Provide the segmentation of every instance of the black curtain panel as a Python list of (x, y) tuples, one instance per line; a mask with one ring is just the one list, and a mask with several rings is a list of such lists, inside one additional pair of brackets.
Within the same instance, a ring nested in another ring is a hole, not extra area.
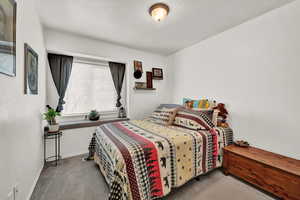
[(64, 100), (65, 94), (68, 84), (72, 69), (73, 59), (73, 57), (71, 56), (60, 55), (54, 54), (48, 54), (48, 58), (52, 76), (53, 79), (59, 96), (58, 104), (56, 110), (57, 112), (61, 112), (63, 109), (63, 104), (65, 104)]
[(121, 105), (122, 105), (120, 101), (121, 99), (121, 94), (124, 77), (126, 65), (125, 67), (125, 64), (113, 62), (109, 62), (109, 65), (113, 80), (116, 91), (118, 96), (117, 100), (116, 107), (121, 107)]

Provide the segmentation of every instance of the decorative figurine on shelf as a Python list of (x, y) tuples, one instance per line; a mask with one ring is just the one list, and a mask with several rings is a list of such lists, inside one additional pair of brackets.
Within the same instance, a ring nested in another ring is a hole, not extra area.
[(226, 121), (228, 113), (227, 109), (225, 108), (225, 104), (221, 103), (220, 103), (215, 107), (213, 109), (218, 111), (217, 123), (217, 127), (218, 126), (226, 128), (229, 127), (228, 123)]
[(147, 88), (153, 88), (153, 77), (152, 72), (146, 72), (146, 78), (147, 84)]
[(93, 110), (89, 113), (88, 118), (88, 119), (92, 121), (96, 121), (99, 120), (100, 116), (99, 112), (97, 110)]
[(44, 115), (44, 119), (47, 120), (49, 129), (48, 132), (57, 132), (59, 129), (59, 125), (56, 121), (56, 116), (60, 116), (60, 113), (55, 111), (53, 108), (48, 105), (46, 106), (48, 110), (42, 115)]
[(250, 145), (247, 141), (241, 140), (238, 140), (234, 141), (234, 144), (240, 147), (249, 147)]
[(124, 107), (121, 107), (119, 110), (119, 116), (117, 117), (122, 118), (126, 118), (126, 111)]

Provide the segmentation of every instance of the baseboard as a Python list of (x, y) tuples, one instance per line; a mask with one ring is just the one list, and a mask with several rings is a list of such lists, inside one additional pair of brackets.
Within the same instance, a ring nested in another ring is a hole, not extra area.
[(44, 166), (44, 164), (43, 164), (36, 176), (34, 181), (33, 185), (32, 185), (28, 195), (27, 200), (31, 200), (30, 199), (32, 195), (34, 190), (39, 178)]
[(82, 155), (87, 154), (89, 153), (86, 151), (82, 151), (84, 152), (80, 152), (68, 154), (62, 155), (62, 159), (70, 158), (73, 157)]

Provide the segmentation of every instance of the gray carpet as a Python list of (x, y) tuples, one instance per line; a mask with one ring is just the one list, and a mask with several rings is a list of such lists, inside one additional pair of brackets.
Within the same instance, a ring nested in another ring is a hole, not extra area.
[[(78, 156), (61, 161), (60, 166), (54, 167), (45, 167), (42, 172), (37, 184), (31, 197), (31, 200), (106, 200), (108, 197), (108, 188), (97, 165), (92, 161), (86, 162), (81, 160), (83, 156)], [(181, 187), (175, 190), (164, 199), (169, 200), (222, 200), (226, 199), (235, 200), (272, 200), (273, 198), (262, 192), (230, 176), (224, 176), (220, 170), (214, 170), (214, 171), (201, 177), (200, 181), (193, 180)]]

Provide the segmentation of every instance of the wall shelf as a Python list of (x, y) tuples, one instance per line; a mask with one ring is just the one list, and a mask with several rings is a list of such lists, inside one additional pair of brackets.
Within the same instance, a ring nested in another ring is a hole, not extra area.
[(134, 87), (134, 90), (156, 90), (156, 88), (138, 88)]

